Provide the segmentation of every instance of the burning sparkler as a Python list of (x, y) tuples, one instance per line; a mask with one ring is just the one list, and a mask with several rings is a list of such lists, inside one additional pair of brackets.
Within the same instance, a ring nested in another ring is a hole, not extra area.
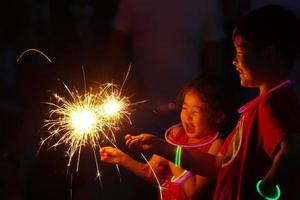
[[(42, 143), (51, 138), (55, 137), (59, 137), (59, 140), (52, 146), (56, 146), (62, 144), (66, 144), (70, 147), (67, 151), (69, 158), (68, 166), (70, 166), (73, 157), (76, 152), (78, 152), (77, 168), (78, 171), (81, 147), (87, 145), (92, 145), (94, 153), (97, 171), (97, 176), (100, 176), (95, 150), (96, 146), (101, 148), (99, 141), (103, 141), (103, 139), (107, 139), (112, 145), (116, 147), (115, 143), (116, 141), (114, 133), (118, 130), (125, 118), (131, 124), (129, 107), (134, 104), (130, 103), (129, 98), (125, 96), (121, 96), (121, 92), (115, 84), (107, 83), (100, 87), (96, 93), (91, 92), (86, 92), (84, 96), (80, 96), (77, 91), (75, 93), (70, 91), (68, 87), (64, 85), (72, 98), (72, 102), (66, 100), (56, 94), (54, 96), (58, 102), (54, 103), (47, 103), (54, 108), (49, 113), (50, 118), (54, 117), (54, 119), (47, 119), (45, 125), (50, 133), (49, 137), (42, 141)], [(163, 199), (161, 191), (163, 189), (153, 169), (142, 152), (141, 155), (145, 160), (153, 173), (159, 188), (161, 199)], [(145, 101), (134, 103), (135, 104), (145, 102)]]
[[(120, 87), (112, 83), (107, 83), (100, 85), (95, 91), (91, 88), (82, 95), (81, 96), (77, 90), (71, 91), (66, 84), (63, 84), (69, 95), (69, 100), (56, 93), (53, 94), (55, 101), (46, 103), (51, 107), (47, 116), (44, 127), (49, 132), (49, 136), (41, 140), (41, 148), (47, 141), (51, 142), (56, 141), (49, 147), (51, 148), (60, 145), (68, 146), (66, 152), (69, 159), (68, 162), (68, 167), (71, 165), (73, 158), (76, 153), (78, 154), (76, 171), (78, 171), (80, 159), (81, 147), (88, 146), (92, 147), (96, 165), (97, 175), (100, 181), (100, 173), (98, 165), (96, 153), (96, 148), (101, 148), (101, 145), (104, 140), (108, 140), (115, 148), (116, 144), (115, 132), (119, 130), (123, 122), (126, 121), (131, 124), (130, 117), (130, 107), (137, 104), (145, 102), (145, 101), (130, 103), (129, 97), (122, 95), (122, 89), (130, 71), (130, 66)], [(26, 53), (30, 51), (34, 51), (40, 53), (47, 58), (48, 62), (52, 62), (45, 54), (35, 49), (28, 49), (20, 55), (17, 61)], [(141, 154), (150, 167), (157, 181), (160, 190), (162, 189), (156, 176), (156, 175), (151, 166), (143, 154)]]
[(64, 144), (68, 147), (66, 152), (69, 158), (68, 167), (71, 164), (73, 156), (78, 152), (77, 169), (78, 171), (81, 149), (82, 147), (88, 145), (93, 148), (97, 169), (97, 175), (100, 175), (95, 152), (95, 148), (100, 147), (100, 145), (106, 138), (114, 147), (116, 141), (114, 133), (120, 128), (120, 125), (126, 118), (129, 123), (131, 123), (129, 116), (130, 114), (129, 110), (130, 102), (128, 97), (122, 97), (118, 89), (117, 85), (111, 83), (107, 83), (100, 86), (94, 93), (92, 89), (81, 96), (76, 89), (73, 93), (64, 83), (64, 85), (70, 96), (70, 100), (65, 99), (57, 94), (53, 94), (56, 102), (48, 102), (47, 104), (51, 106), (48, 116), (49, 118), (45, 120), (45, 126), (50, 134), (48, 137), (42, 140), (41, 147), (47, 140), (51, 139), (58, 138), (56, 142), (50, 147), (53, 147)]

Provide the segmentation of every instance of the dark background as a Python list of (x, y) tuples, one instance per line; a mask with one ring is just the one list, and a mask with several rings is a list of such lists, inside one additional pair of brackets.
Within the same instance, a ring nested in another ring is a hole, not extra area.
[[(79, 171), (74, 170), (74, 165), (67, 169), (67, 159), (63, 145), (53, 149), (47, 150), (47, 146), (42, 147), (38, 155), (39, 143), (41, 138), (47, 135), (41, 128), (46, 114), (49, 108), (41, 102), (48, 102), (52, 91), (67, 95), (61, 81), (72, 88), (76, 88), (79, 92), (83, 92), (84, 86), (82, 66), (85, 68), (86, 84), (92, 87), (98, 82), (113, 81), (120, 84), (123, 79), (123, 74), (115, 74), (115, 70), (106, 66), (106, 57), (107, 43), (111, 30), (111, 25), (120, 0), (114, 0), (2, 0), (0, 6), (0, 118), (0, 199), (6, 200), (65, 199), (125, 199), (157, 199), (157, 187), (141, 180), (121, 167), (120, 176), (115, 166), (99, 162), (101, 174), (101, 184), (96, 177), (95, 161), (92, 150), (87, 147), (83, 147)], [(241, 1), (223, 0), (224, 16), (228, 33), (228, 43), (231, 43), (230, 35), (232, 26), (244, 11), (251, 8), (251, 2), (246, 0)], [(117, 145), (136, 159), (143, 161), (142, 157), (137, 153), (131, 152), (124, 146), (124, 131), (117, 134)], [(51, 59), (52, 63), (36, 52), (25, 54), (18, 63), (17, 57), (25, 50), (30, 48), (39, 49)], [(130, 131), (133, 126), (125, 124), (122, 130)], [(134, 88), (128, 87), (125, 93), (132, 94)], [(133, 124), (138, 117), (135, 111), (132, 115)], [(299, 66), (294, 76), (299, 80)]]

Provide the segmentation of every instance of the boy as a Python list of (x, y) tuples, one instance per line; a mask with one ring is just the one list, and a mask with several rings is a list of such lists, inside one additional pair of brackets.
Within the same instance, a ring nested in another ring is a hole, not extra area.
[[(126, 142), (129, 147), (152, 152), (160, 155), (170, 160), (174, 160), (174, 151), (182, 156), (176, 156), (176, 163), (189, 170), (204, 176), (217, 178), (216, 188), (214, 196), (214, 200), (265, 199), (300, 199), (300, 186), (298, 182), (300, 175), (299, 168), (300, 162), (300, 109), (296, 96), (291, 87), (291, 83), (288, 79), (290, 70), (298, 56), (300, 43), (300, 23), (298, 18), (288, 10), (280, 6), (270, 5), (258, 9), (244, 16), (234, 30), (233, 37), (236, 53), (233, 63), (239, 73), (241, 86), (259, 89), (259, 96), (239, 109), (240, 118), (235, 128), (225, 141), (218, 156), (202, 153), (196, 153), (168, 145), (164, 141), (149, 134), (142, 134), (138, 136), (126, 136)], [(177, 160), (181, 157), (181, 163)]]

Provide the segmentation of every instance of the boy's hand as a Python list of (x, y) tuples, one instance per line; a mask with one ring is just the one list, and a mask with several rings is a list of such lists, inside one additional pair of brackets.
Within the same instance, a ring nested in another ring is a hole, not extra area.
[(122, 164), (126, 159), (127, 154), (126, 154), (119, 149), (109, 146), (105, 147), (102, 147), (99, 152), (100, 154), (101, 161), (108, 163), (117, 164)]
[(163, 146), (165, 142), (165, 141), (156, 136), (146, 133), (141, 134), (136, 136), (134, 136), (127, 134), (125, 137), (126, 144), (129, 148), (138, 150), (139, 151), (144, 152), (148, 152), (155, 153), (159, 151)]

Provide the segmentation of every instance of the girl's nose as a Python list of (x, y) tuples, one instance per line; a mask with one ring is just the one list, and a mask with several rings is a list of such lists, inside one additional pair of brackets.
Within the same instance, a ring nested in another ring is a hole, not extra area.
[(192, 115), (190, 114), (187, 115), (187, 120), (190, 121), (192, 121)]

